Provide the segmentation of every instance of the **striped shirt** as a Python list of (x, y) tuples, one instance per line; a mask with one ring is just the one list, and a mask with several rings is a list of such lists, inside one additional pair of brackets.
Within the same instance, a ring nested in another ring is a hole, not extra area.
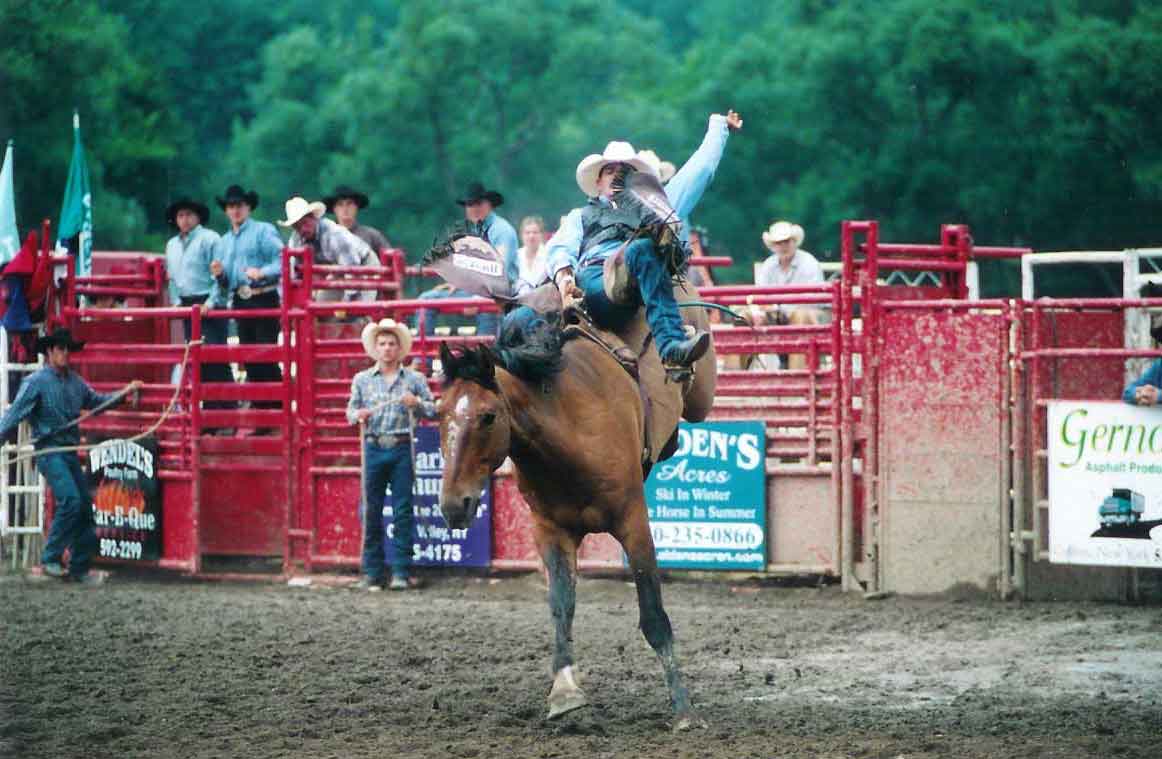
[(355, 375), (352, 382), (351, 396), (346, 411), (347, 420), (352, 424), (358, 424), (357, 412), (362, 409), (376, 409), (366, 422), (366, 434), (375, 436), (409, 434), (413, 432), (407, 408), (402, 401), (403, 395), (409, 392), (422, 400), (413, 410), (413, 415), (430, 419), (436, 416), (435, 404), (424, 376), (408, 368), (401, 368), (399, 372), (387, 378), (376, 365)]
[[(75, 420), (83, 409), (92, 409), (110, 400), (116, 394), (105, 394), (94, 391), (75, 371), (68, 369), (63, 374), (46, 365), (23, 380), (14, 401), (0, 421), (0, 439), (7, 437), (22, 420), (28, 417), (34, 437), (39, 437)], [(78, 445), (80, 439), (80, 431), (76, 425), (38, 443), (37, 447)]]

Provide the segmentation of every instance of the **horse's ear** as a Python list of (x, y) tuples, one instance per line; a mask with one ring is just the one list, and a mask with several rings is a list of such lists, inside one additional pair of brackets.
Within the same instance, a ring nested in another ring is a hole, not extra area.
[(491, 351), (482, 348), (477, 354), (479, 365), (480, 376), (486, 386), (495, 387), (496, 382), (495, 377), (495, 363)]
[(455, 361), (454, 356), (448, 346), (446, 341), (441, 341), (439, 349), (439, 357), (441, 362), (443, 375), (448, 381), (452, 378), (454, 373), (453, 368)]

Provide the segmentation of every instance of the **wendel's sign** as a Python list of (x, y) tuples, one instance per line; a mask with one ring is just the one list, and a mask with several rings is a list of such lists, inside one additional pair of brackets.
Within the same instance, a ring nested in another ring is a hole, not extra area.
[(646, 493), (651, 529), (659, 565), (672, 568), (709, 569), (764, 569), (766, 560), (765, 425), (757, 422), (680, 423), (678, 449), (673, 457), (654, 466), (646, 483)]
[[(415, 518), (413, 537), (413, 563), (418, 565), (451, 566), (488, 566), (491, 555), (491, 507), (490, 488), (485, 488), (476, 518), (466, 530), (453, 530), (448, 527), (439, 509), (443, 463), (439, 442), (439, 429), (432, 426), (419, 426), (416, 431), (415, 448), (415, 484), (412, 501)], [(389, 487), (383, 511), (386, 535), (386, 563), (390, 565), (394, 555), (392, 518), (393, 514), (393, 497)]]
[(118, 439), (105, 440), (89, 451), (89, 477), (98, 542), (98, 555), (102, 557), (128, 560), (155, 561), (161, 558), (161, 502), (157, 472), (158, 448), (156, 438), (147, 437), (135, 442)]
[(1162, 410), (1114, 402), (1055, 401), (1049, 405), (1048, 429), (1050, 561), (1060, 563), (1149, 567), (1162, 567)]

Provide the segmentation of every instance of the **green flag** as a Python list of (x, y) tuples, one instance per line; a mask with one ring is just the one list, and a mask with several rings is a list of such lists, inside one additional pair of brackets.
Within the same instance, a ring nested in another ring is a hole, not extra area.
[(19, 232), (16, 221), (13, 173), (13, 142), (9, 139), (7, 146), (2, 168), (0, 172), (0, 264), (5, 264), (14, 258), (20, 247)]
[(77, 276), (89, 276), (91, 269), (92, 237), (92, 202), (88, 171), (80, 133), (79, 114), (74, 111), (74, 149), (58, 227), (58, 249), (67, 248), (68, 241), (74, 237), (78, 237), (76, 272)]

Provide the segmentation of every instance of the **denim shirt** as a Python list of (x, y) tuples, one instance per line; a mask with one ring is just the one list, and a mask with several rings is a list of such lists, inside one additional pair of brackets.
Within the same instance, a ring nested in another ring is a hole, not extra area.
[[(1162, 388), (1162, 359), (1157, 359), (1151, 364), (1139, 378), (1128, 385), (1123, 392), (1123, 400), (1128, 403), (1135, 404), (1135, 392), (1138, 388), (1146, 385), (1150, 385), (1158, 388)], [(1160, 392), (1158, 402), (1162, 404), (1162, 394)]]
[[(236, 232), (231, 227), (220, 237), (215, 256), (223, 265), (223, 276), (218, 279), (212, 296), (214, 305), (225, 306), (228, 299), (237, 288), (245, 284), (254, 287), (277, 285), (281, 278), (283, 241), (273, 225), (248, 218)], [(252, 266), (261, 271), (261, 280), (250, 281), (244, 271)]]
[(505, 275), (509, 282), (515, 285), (519, 279), (520, 275), (517, 251), (519, 247), (518, 236), (513, 226), (505, 219), (493, 211), (482, 221), (478, 228), (469, 221), (466, 226), (470, 232), (478, 233), (492, 245), (502, 256), (505, 262)]
[[(7, 437), (22, 420), (28, 417), (34, 437), (39, 437), (75, 420), (83, 409), (92, 409), (111, 399), (115, 395), (96, 392), (72, 368), (62, 374), (47, 365), (24, 379), (14, 400), (0, 422), (0, 439)], [(51, 438), (40, 442), (37, 447), (77, 445), (80, 439), (80, 430), (75, 426), (57, 433)]]
[(436, 416), (435, 405), (425, 377), (412, 370), (402, 367), (389, 383), (377, 364), (376, 365), (355, 375), (352, 382), (351, 394), (346, 411), (347, 420), (352, 424), (358, 424), (357, 412), (362, 409), (375, 408), (375, 412), (367, 420), (365, 432), (370, 435), (412, 434), (413, 430), (409, 419), (408, 410), (401, 401), (403, 394), (409, 392), (422, 400), (414, 409), (414, 415), (430, 419)]
[[(715, 114), (710, 117), (708, 129), (699, 148), (665, 186), (666, 194), (679, 219), (686, 219), (700, 200), (713, 177), (721, 160), (729, 132), (724, 115)], [(586, 252), (585, 261), (579, 261), (579, 253), (583, 235), (582, 219), (583, 207), (571, 211), (548, 243), (548, 269), (553, 279), (561, 269), (568, 267), (576, 268), (582, 263), (599, 263), (619, 248), (623, 241), (611, 240), (595, 246)], [(680, 235), (684, 241), (688, 234), (685, 224)], [(607, 199), (599, 197), (598, 202), (608, 203)]]
[(198, 224), (183, 238), (180, 234), (173, 236), (166, 245), (165, 253), (169, 295), (171, 304), (178, 305), (182, 296), (202, 296), (210, 294), (214, 281), (210, 273), (210, 264), (215, 256), (215, 250), (220, 238), (218, 234)]

